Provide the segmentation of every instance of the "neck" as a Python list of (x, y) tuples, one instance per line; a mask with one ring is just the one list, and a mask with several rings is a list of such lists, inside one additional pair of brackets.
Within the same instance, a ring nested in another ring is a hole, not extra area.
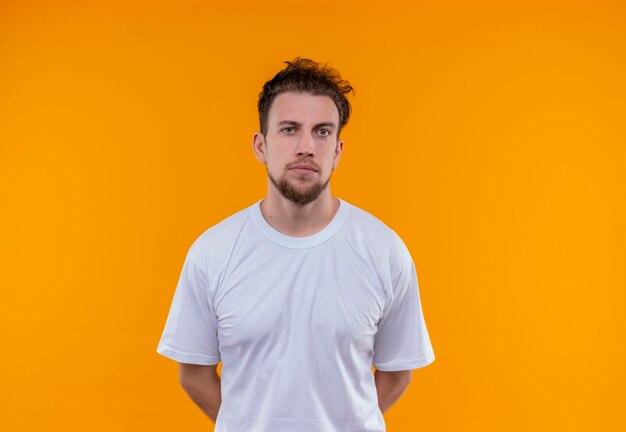
[(329, 224), (335, 215), (340, 205), (339, 200), (330, 193), (330, 185), (322, 192), (316, 200), (304, 205), (297, 204), (285, 198), (270, 183), (267, 198), (260, 203), (262, 213), (267, 222), (275, 229), (284, 234), (295, 237), (304, 237), (312, 235), (320, 231)]

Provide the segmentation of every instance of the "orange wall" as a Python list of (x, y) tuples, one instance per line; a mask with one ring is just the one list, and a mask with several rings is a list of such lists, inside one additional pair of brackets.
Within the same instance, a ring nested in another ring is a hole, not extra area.
[(626, 429), (624, 318), (626, 187), (626, 5), (617, 1), (324, 1), (302, 3), (293, 1), (2, 1), (0, 5), (0, 365), (0, 431), (133, 431), (208, 430), (209, 422), (178, 387), (175, 363), (155, 353), (186, 251), (196, 237), (207, 228), (265, 195), (265, 172), (249, 148), (257, 124), (256, 99), (263, 83), (295, 56), (309, 57), (335, 65), (356, 89), (353, 117), (342, 135), (345, 141), (343, 159), (333, 178), (333, 193), (377, 215), (406, 241), (417, 266), (425, 314), (437, 360), (426, 368), (415, 371), (408, 392), (386, 415), (389, 431), (614, 431)]

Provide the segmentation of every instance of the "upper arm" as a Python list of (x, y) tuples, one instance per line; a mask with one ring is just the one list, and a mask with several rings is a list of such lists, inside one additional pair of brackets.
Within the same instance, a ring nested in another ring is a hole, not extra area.
[(400, 252), (394, 256), (394, 261), (399, 267), (399, 271), (390, 281), (392, 294), (389, 299), (379, 323), (374, 343), (374, 352), (373, 363), (377, 370), (396, 371), (414, 369), (429, 365), (434, 359), (434, 355), (422, 309), (416, 270), (412, 259), (405, 246), (401, 244)]
[(410, 383), (412, 376), (412, 370), (390, 371), (384, 371), (376, 370), (376, 374), (383, 377), (389, 381), (396, 383), (402, 383), (407, 385)]
[(165, 326), (157, 348), (157, 352), (178, 362), (201, 365), (210, 365), (218, 363), (220, 359), (218, 336), (218, 326), (217, 317), (212, 300), (209, 295), (209, 278), (205, 268), (194, 261), (192, 250), (190, 250), (187, 255), (179, 278)]
[(219, 376), (217, 373), (217, 364), (213, 365), (199, 365), (195, 364), (179, 363), (179, 381), (182, 387), (187, 387), (199, 383), (211, 383), (217, 380)]

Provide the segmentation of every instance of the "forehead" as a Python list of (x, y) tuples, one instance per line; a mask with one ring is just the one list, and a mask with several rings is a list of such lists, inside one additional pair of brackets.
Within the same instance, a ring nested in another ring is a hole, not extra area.
[(285, 92), (276, 96), (271, 106), (268, 116), (268, 121), (271, 125), (284, 120), (290, 120), (305, 123), (334, 122), (337, 126), (339, 119), (339, 114), (336, 106), (333, 101), (329, 96), (317, 95), (313, 95), (309, 93), (297, 92)]

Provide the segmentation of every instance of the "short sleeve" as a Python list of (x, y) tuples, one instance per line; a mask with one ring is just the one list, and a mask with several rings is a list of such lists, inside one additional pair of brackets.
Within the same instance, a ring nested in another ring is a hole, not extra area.
[(163, 333), (157, 348), (158, 353), (179, 362), (184, 363), (203, 365), (211, 365), (218, 364), (220, 360), (217, 332), (217, 318), (212, 303), (208, 297), (208, 280), (206, 272), (196, 264), (188, 252), (172, 302)]
[(415, 369), (423, 367), (433, 362), (435, 358), (425, 322), (420, 299), (417, 276), (413, 261), (407, 251), (403, 264), (399, 273), (392, 282), (393, 297), (390, 306), (386, 308), (378, 327), (378, 331), (375, 339), (373, 363), (376, 369), (383, 371), (395, 371)]

